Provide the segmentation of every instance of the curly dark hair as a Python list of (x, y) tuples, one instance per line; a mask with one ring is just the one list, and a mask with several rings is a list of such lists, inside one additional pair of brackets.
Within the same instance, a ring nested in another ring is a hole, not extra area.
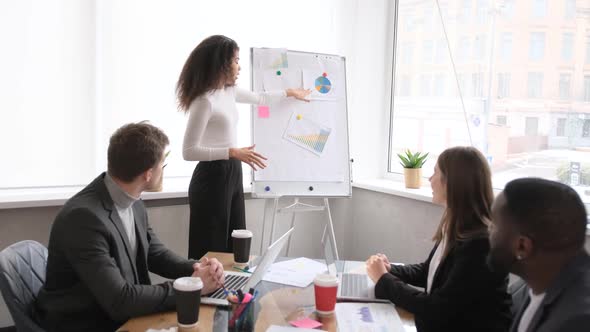
[(169, 140), (166, 134), (158, 128), (144, 121), (139, 123), (129, 123), (117, 129), (110, 139), (108, 150), (108, 173), (114, 177), (128, 183), (133, 181), (139, 175), (158, 164), (162, 159), (166, 146), (169, 145)]
[(222, 35), (213, 35), (203, 40), (191, 53), (185, 63), (176, 86), (176, 92), (179, 106), (179, 110), (186, 112), (194, 99), (219, 86), (221, 82), (231, 75), (231, 62), (235, 54), (239, 49), (237, 43), (232, 39)]

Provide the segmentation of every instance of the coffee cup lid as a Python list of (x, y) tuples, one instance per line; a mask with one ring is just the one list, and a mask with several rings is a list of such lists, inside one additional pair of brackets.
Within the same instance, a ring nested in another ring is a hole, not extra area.
[(317, 275), (314, 280), (314, 284), (324, 287), (330, 287), (338, 285), (338, 279), (336, 276), (329, 274), (322, 273)]
[(248, 238), (253, 236), (253, 234), (251, 231), (244, 229), (237, 229), (232, 231), (232, 237), (241, 238)]
[(178, 290), (183, 291), (193, 291), (202, 289), (203, 285), (201, 278), (197, 277), (183, 277), (176, 279), (173, 284), (173, 287)]

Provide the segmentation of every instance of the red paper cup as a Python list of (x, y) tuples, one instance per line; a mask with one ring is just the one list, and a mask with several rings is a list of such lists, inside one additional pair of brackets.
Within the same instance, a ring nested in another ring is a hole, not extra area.
[(316, 310), (319, 315), (329, 315), (334, 313), (336, 303), (338, 286), (338, 278), (335, 276), (327, 274), (318, 274), (314, 280), (314, 286), (315, 300)]

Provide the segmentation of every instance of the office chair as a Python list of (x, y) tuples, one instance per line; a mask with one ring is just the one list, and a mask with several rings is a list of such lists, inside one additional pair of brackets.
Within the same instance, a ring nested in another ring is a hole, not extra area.
[(13, 319), (18, 332), (45, 332), (33, 319), (32, 314), (33, 306), (40, 288), (43, 286), (46, 274), (47, 250), (42, 244), (30, 240), (26, 240), (11, 245), (0, 252), (0, 290)]

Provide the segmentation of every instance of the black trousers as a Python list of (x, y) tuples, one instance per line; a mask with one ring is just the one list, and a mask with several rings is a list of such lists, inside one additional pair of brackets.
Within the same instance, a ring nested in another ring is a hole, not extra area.
[(199, 259), (209, 251), (226, 252), (232, 252), (233, 248), (231, 237), (231, 232), (235, 229), (245, 229), (245, 210), (241, 162), (236, 159), (228, 160), (202, 161), (198, 163), (193, 173), (189, 188), (190, 221), (189, 228), (189, 247), (188, 258)]

